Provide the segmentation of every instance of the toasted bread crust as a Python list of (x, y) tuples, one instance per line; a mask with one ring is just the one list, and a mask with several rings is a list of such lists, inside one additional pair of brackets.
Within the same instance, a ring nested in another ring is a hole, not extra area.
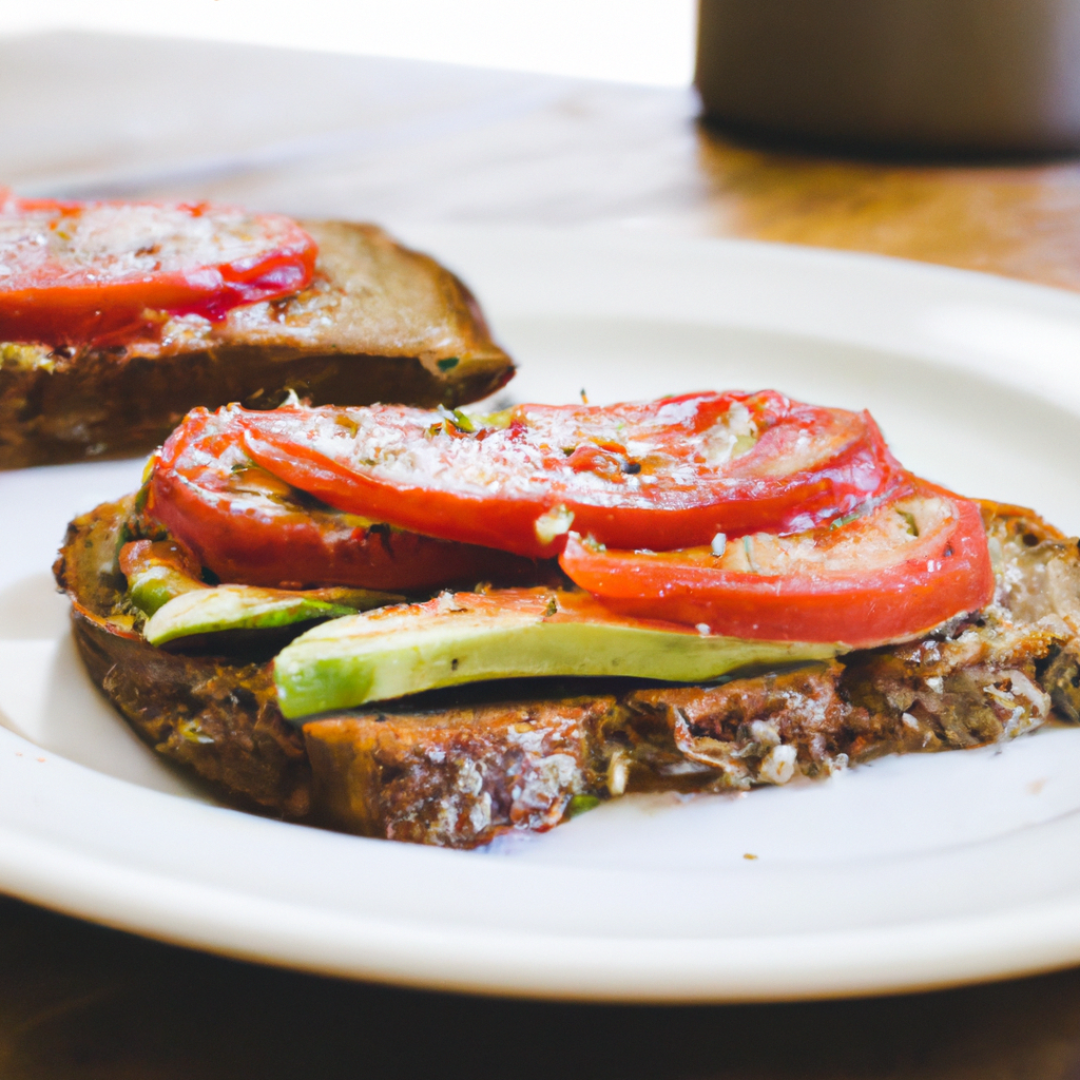
[(167, 323), (160, 341), (142, 341), (118, 348), (53, 351), (43, 346), (0, 346), (0, 469), (148, 451), (161, 442), (189, 409), (199, 405), (215, 408), (237, 400), (252, 408), (275, 408), (291, 389), (314, 404), (368, 404), (378, 401), (428, 406), (455, 406), (483, 397), (505, 384), (515, 370), (509, 358), (493, 341), (477, 304), (463, 283), (431, 258), (400, 246), (376, 226), (333, 222), (305, 222), (320, 248), (315, 281), (307, 290), (287, 300), (235, 309), (221, 324), (179, 319)]
[(402, 702), (310, 721), (300, 731), (283, 720), (277, 708), (269, 663), (174, 654), (153, 648), (124, 625), (122, 581), (108, 570), (131, 508), (131, 499), (103, 506), (73, 522), (55, 568), (59, 584), (72, 596), (76, 641), (93, 678), (144, 739), (163, 754), (190, 767), (232, 804), (366, 835), (469, 848), (511, 829), (545, 829), (561, 821), (575, 798), (606, 799), (632, 790), (720, 790), (786, 782), (794, 775), (821, 776), (882, 754), (960, 749), (1006, 740), (1043, 725), (1055, 709), (1061, 719), (1080, 720), (1080, 556), (1076, 543), (1028, 511), (985, 503), (984, 511), (999, 587), (991, 607), (914, 642), (848, 655), (841, 661), (743, 677), (710, 687), (599, 685), (514, 697), (515, 686), (502, 686), (479, 701)]
[(115, 558), (133, 507), (131, 497), (96, 509), (72, 521), (54, 570), (59, 584), (73, 599), (72, 620), (75, 642), (90, 675), (144, 741), (171, 760), (190, 768), (228, 803), (297, 821), (310, 815), (310, 774), (301, 732), (280, 717), (269, 664), (224, 657), (175, 655), (151, 646), (128, 626), (130, 619), (116, 612), (123, 586)]

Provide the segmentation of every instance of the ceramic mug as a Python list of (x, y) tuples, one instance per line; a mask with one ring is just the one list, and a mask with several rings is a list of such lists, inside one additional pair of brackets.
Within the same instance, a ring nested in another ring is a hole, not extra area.
[(696, 81), (707, 117), (722, 124), (767, 135), (870, 148), (902, 148), (952, 153), (1058, 152), (1080, 147), (1080, 0), (700, 0)]

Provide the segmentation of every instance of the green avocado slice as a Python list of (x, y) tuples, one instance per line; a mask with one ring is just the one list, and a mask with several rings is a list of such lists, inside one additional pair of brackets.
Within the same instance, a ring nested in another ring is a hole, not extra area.
[(148, 616), (152, 616), (171, 599), (186, 593), (206, 590), (209, 586), (186, 570), (182, 559), (173, 549), (175, 545), (167, 543), (143, 543), (127, 544), (122, 554), (127, 579), (129, 596), (132, 603)]
[(438, 688), (485, 680), (538, 676), (632, 676), (681, 682), (707, 681), (742, 667), (831, 658), (846, 649), (840, 644), (744, 640), (707, 634), (672, 624), (629, 619), (612, 614), (586, 594), (521, 589), (478, 594), (445, 594), (424, 604), (403, 605), (339, 619), (312, 628), (285, 647), (274, 660), (274, 676), (282, 715), (292, 720)]
[(356, 589), (319, 589), (322, 596), (242, 585), (221, 585), (186, 591), (175, 596), (157, 609), (144, 626), (143, 635), (150, 644), (159, 646), (179, 638), (225, 631), (267, 629), (318, 619), (334, 619), (400, 599), (386, 594)]
[(234, 585), (210, 586), (197, 577), (191, 557), (170, 541), (138, 541), (125, 545), (121, 553), (121, 565), (128, 582), (128, 597), (148, 618), (142, 630), (147, 642), (158, 647), (176, 639), (237, 630), (272, 629), (317, 619), (332, 619), (403, 600), (400, 596), (365, 589), (336, 587), (297, 591)]

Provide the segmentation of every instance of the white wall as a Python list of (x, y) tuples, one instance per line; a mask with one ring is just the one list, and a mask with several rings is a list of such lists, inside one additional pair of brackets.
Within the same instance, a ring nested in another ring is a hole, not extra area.
[(0, 0), (0, 34), (66, 28), (205, 38), (442, 61), (661, 85), (686, 85), (691, 79), (696, 0)]

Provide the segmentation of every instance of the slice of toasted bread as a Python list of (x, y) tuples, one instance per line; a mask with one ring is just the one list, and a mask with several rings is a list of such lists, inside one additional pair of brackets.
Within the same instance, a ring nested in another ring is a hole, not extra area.
[(362, 834), (456, 847), (474, 847), (509, 829), (546, 829), (583, 804), (637, 790), (716, 790), (785, 783), (795, 775), (818, 776), (887, 753), (960, 749), (1012, 738), (1044, 724), (1054, 708), (1062, 719), (1080, 720), (1080, 555), (1076, 545), (1029, 511), (987, 503), (983, 508), (999, 587), (992, 605), (912, 643), (849, 654), (841, 661), (752, 674), (712, 686), (643, 685), (639, 682), (508, 683), (444, 692), (310, 721), (298, 730), (278, 712), (269, 659), (182, 655), (151, 648), (133, 629), (115, 556), (133, 509), (130, 499), (100, 507), (72, 523), (55, 568), (59, 584), (72, 597), (76, 641), (92, 677), (144, 739), (166, 756), (190, 767), (231, 804)]
[(141, 452), (157, 446), (190, 408), (201, 405), (213, 408), (238, 400), (253, 408), (276, 407), (291, 390), (314, 403), (369, 404), (378, 401), (430, 406), (454, 406), (481, 398), (502, 386), (514, 374), (511, 359), (493, 342), (479, 307), (465, 285), (430, 257), (404, 248), (375, 226), (334, 222), (304, 222), (304, 226), (320, 246), (315, 280), (307, 289), (289, 299), (237, 308), (218, 325), (193, 317), (170, 320), (158, 340), (136, 341), (122, 347), (53, 350), (50, 346), (0, 344), (0, 469)]

